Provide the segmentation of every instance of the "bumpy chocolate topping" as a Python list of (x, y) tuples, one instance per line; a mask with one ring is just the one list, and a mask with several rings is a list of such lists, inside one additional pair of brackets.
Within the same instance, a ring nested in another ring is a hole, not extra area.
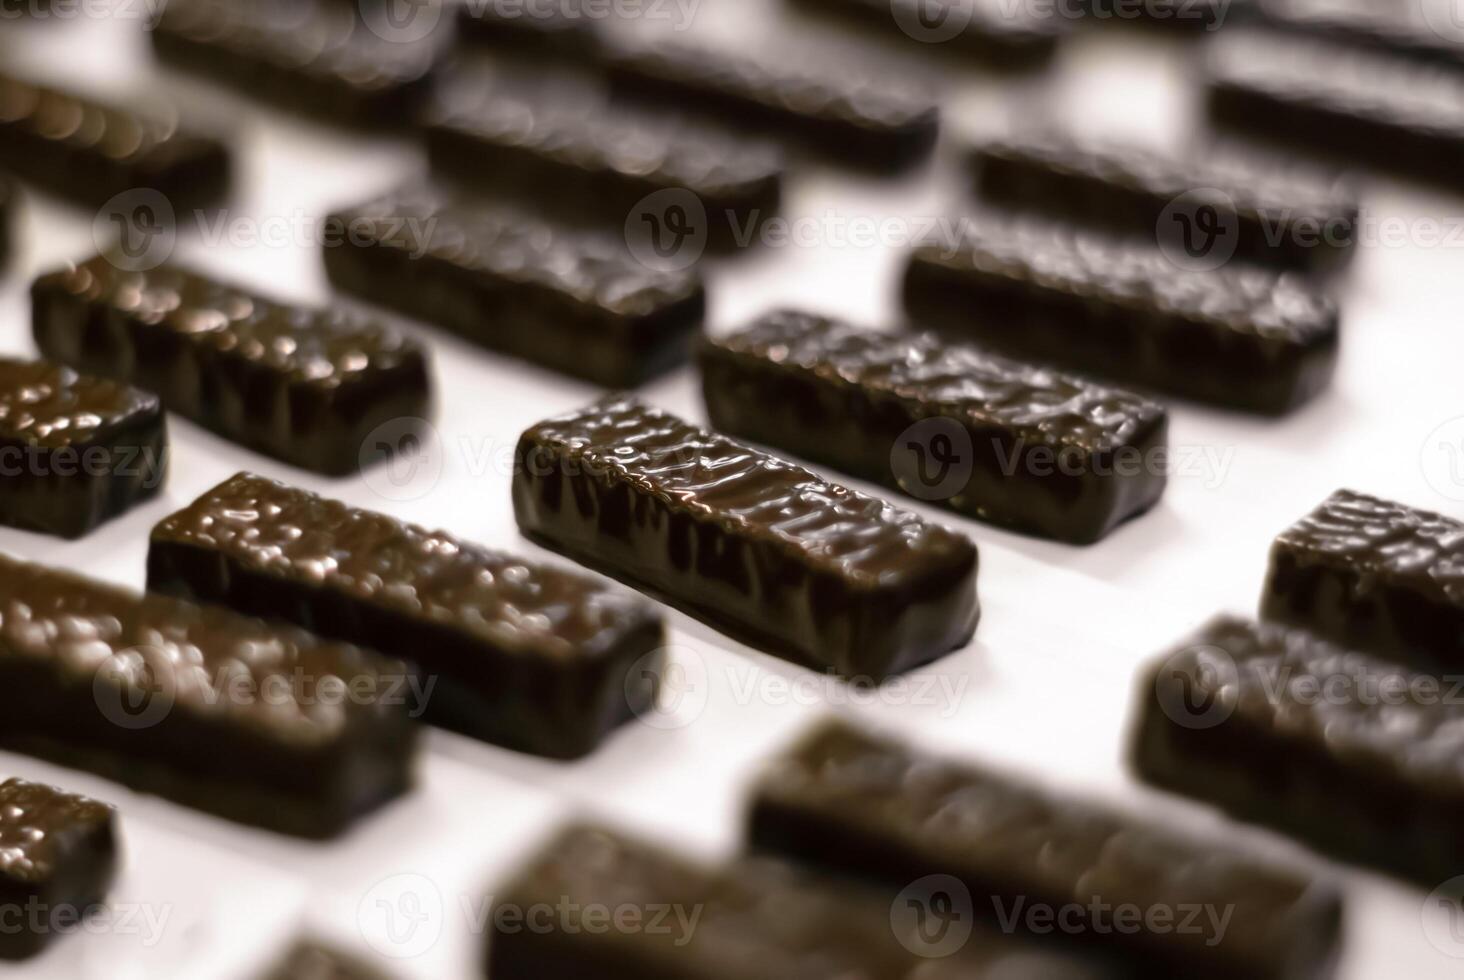
[(108, 843), (112, 843), (114, 808), (87, 797), (66, 793), (47, 785), (11, 778), (0, 784), (0, 877), (13, 882), (43, 883), (69, 872), (68, 864), (79, 857), (84, 861), (88, 855), (78, 852), (91, 846), (91, 840), (99, 836)]
[(87, 445), (100, 441), (119, 428), (157, 417), (161, 407), (157, 396), (116, 382), (80, 375), (70, 368), (45, 361), (26, 361), (0, 357), (0, 441), (17, 442), (44, 448)]

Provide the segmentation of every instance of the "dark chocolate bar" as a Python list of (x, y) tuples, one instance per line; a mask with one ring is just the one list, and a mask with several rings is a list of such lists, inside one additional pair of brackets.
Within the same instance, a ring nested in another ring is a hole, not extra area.
[(944, 761), (840, 724), (829, 724), (778, 760), (757, 786), (749, 820), (753, 846), (839, 871), (902, 885), (935, 875), (952, 876), (969, 888), (977, 918), (1018, 934), (1031, 933), (1117, 958), (1127, 976), (1273, 980), (1329, 977), (1338, 950), (1342, 900), (1334, 888), (1295, 871), (1077, 799), (1058, 797), (971, 765)]
[(166, 476), (168, 443), (165, 417), (158, 397), (121, 384), (78, 374), (69, 368), (47, 362), (0, 359), (0, 524), (71, 538), (82, 536), (98, 525), (158, 493)]
[(1452, 0), (1254, 0), (1255, 11), (1268, 27), (1322, 38), (1359, 47), (1371, 48), (1460, 66), (1464, 64), (1464, 26), (1453, 21), (1449, 6)]
[(323, 250), (327, 272), (336, 287), (406, 314), (436, 324), (481, 345), (607, 387), (634, 386), (684, 361), (691, 335), (700, 328), (707, 298), (695, 271), (660, 271), (640, 264), (627, 249), (620, 232), (610, 237), (548, 224), (514, 211), (423, 191), (405, 191), (330, 215), (326, 229), (343, 244)]
[(229, 182), (230, 156), (222, 142), (184, 130), (170, 113), (144, 114), (0, 74), (0, 167), (53, 193), (94, 207), (130, 190), (151, 189), (161, 193), (176, 210), (210, 204), (223, 195)]
[(1464, 864), (1464, 841), (1458, 830), (1464, 817), (1464, 776), (1458, 764), (1464, 753), (1464, 705), (1457, 696), (1457, 679), (1443, 682), (1376, 657), (1343, 649), (1303, 631), (1222, 616), (1159, 661), (1143, 678), (1132, 756), (1139, 775), (1154, 785), (1212, 802), (1238, 817), (1275, 827), (1333, 855), (1407, 877), (1430, 889), (1454, 876)]
[(377, 36), (351, 5), (328, 0), (291, 0), (289, 4), (240, 2), (236, 0), (170, 0), (150, 32), (157, 55), (167, 63), (223, 81), (250, 95), (342, 123), (409, 126), (422, 99), (430, 92), (435, 50), (430, 38), (413, 44)]
[(12, 778), (0, 785), (0, 911), (5, 912), (5, 928), (0, 931), (0, 960), (17, 960), (31, 957), (68, 932), (80, 931), (84, 918), (103, 902), (117, 871), (118, 851), (113, 807), (45, 785)]
[(1154, 505), (1166, 484), (1162, 455), (1167, 444), (1167, 413), (1156, 403), (1045, 368), (1006, 359), (930, 334), (891, 334), (858, 329), (846, 323), (794, 311), (778, 311), (736, 333), (706, 340), (700, 357), (704, 392), (712, 427), (895, 488), (979, 519), (1075, 543), (1095, 542), (1122, 521)]
[(260, 980), (386, 980), (387, 975), (357, 959), (330, 947), (315, 942), (303, 941), (291, 948), (283, 958), (262, 976)]
[(0, 267), (7, 265), (11, 260), (14, 250), (19, 207), (19, 195), (14, 181), (4, 174), (0, 174)]
[[(591, 752), (613, 728), (650, 707), (654, 697), (652, 656), (664, 644), (660, 617), (647, 603), (588, 576), (524, 560), (248, 474), (238, 474), (153, 528), (148, 557), (148, 589), (197, 601), (224, 604), (246, 614), (284, 618), (322, 635), (361, 644), (417, 664), (435, 683), (424, 719), (498, 744), (550, 757), (574, 758)], [(652, 668), (630, 677), (636, 665)]]
[[(591, 977), (607, 980), (919, 980), (1086, 980), (1115, 976), (1096, 963), (1046, 950), (988, 929), (973, 933), (964, 910), (956, 909), (948, 937), (895, 901), (894, 891), (825, 876), (768, 858), (743, 858), (721, 867), (710, 867), (609, 831), (576, 825), (561, 832), (494, 897), (494, 927), (488, 936), (486, 974), (492, 980)], [(613, 915), (615, 924), (600, 929), (597, 917)]]
[(323, 642), (305, 631), (151, 593), (140, 596), (72, 573), (0, 557), (0, 688), (20, 693), (0, 716), (0, 747), (94, 772), (134, 788), (237, 821), (299, 836), (328, 837), (409, 788), (416, 737), (411, 714), (418, 679), (405, 666), (345, 644)]
[(336, 311), (281, 305), (180, 267), (164, 267), (148, 272), (125, 272), (100, 255), (82, 264), (39, 278), (32, 287), (34, 332), (38, 347), (49, 357), (83, 371), (131, 383), (162, 396), (165, 407), (232, 441), (302, 468), (338, 476), (352, 472), (377, 451), (363, 443), (373, 430), (390, 420), (419, 418), (429, 413), (430, 386), (423, 348), (388, 327)]
[(1044, 12), (1035, 4), (1011, 3), (1006, 0), (816, 0), (800, 0), (810, 10), (836, 15), (932, 45), (931, 50), (942, 50), (946, 47), (999, 64), (1025, 64), (1041, 62), (1051, 57), (1070, 22), (1053, 10)]
[[(1131, 24), (1169, 28), (1194, 32), (1218, 30), (1225, 27), (1232, 19), (1240, 20), (1250, 13), (1253, 0), (1077, 0), (1078, 6), (1090, 21), (1109, 24)], [(1067, 10), (1065, 6), (1059, 5), (1059, 10)]]
[(1464, 667), (1464, 595), (1457, 584), (1459, 563), (1464, 559), (1464, 524), (1452, 518), (1347, 490), (1339, 490), (1307, 517), (1282, 533), (1273, 545), (1261, 606), (1262, 619), (1302, 628), (1346, 646), (1433, 669), (1449, 670)]
[(1339, 311), (1326, 295), (1292, 276), (1234, 264), (1208, 271), (1182, 268), (1161, 250), (1127, 244), (1114, 239), (1040, 225), (983, 223), (979, 229), (968, 227), (961, 241), (919, 247), (911, 258), (904, 281), (904, 302), (913, 317), (1020, 357), (1046, 361), (1140, 387), (1240, 410), (1279, 415), (1300, 405), (1325, 388), (1333, 373), (1339, 348)]
[(934, 659), (969, 642), (978, 619), (976, 546), (965, 537), (873, 498), (824, 481), (805, 470), (617, 394), (570, 415), (542, 422), (523, 433), (517, 449), (513, 496), (518, 525), (529, 538), (651, 593), (736, 638), (809, 666), (851, 678), (877, 681)]
[(1176, 157), (1133, 146), (1085, 142), (1048, 133), (993, 139), (974, 146), (969, 158), (980, 192), (991, 202), (1007, 207), (1037, 210), (1056, 219), (1086, 221), (1119, 233), (1143, 236), (1158, 243), (1209, 229), (1217, 238), (1209, 247), (1226, 249), (1235, 260), (1314, 268), (1333, 266), (1351, 255), (1356, 244), (1360, 208), (1355, 193), (1334, 179), (1233, 157)]
[(577, 0), (558, 0), (552, 3), (535, 3), (522, 0), (467, 0), (458, 10), (458, 34), (464, 40), (520, 53), (529, 52), (538, 55), (584, 55), (593, 52), (599, 46), (596, 22), (585, 14), (582, 3)]

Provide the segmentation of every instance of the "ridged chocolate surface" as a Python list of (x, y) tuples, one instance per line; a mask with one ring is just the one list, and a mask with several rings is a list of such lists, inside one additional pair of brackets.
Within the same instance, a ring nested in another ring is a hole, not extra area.
[[(221, 603), (253, 615), (282, 616), (316, 632), (365, 645), (416, 663), (475, 704), (468, 717), (439, 719), (493, 740), (549, 755), (583, 754), (636, 707), (626, 678), (632, 664), (661, 645), (660, 617), (637, 597), (587, 576), (524, 560), (244, 472), (223, 483), (153, 528), (149, 556), (148, 588), (198, 601)], [(451, 704), (446, 696), (427, 703), (427, 717), (434, 721)]]
[(824, 481), (810, 472), (622, 396), (612, 396), (578, 412), (540, 423), (521, 436), (514, 486), (515, 511), (521, 528), (531, 537), (657, 593), (736, 636), (841, 674), (881, 676), (927, 661), (968, 641), (979, 613), (975, 596), (976, 548), (967, 538), (883, 502)]
[(1409, 668), (1327, 643), (1307, 632), (1222, 616), (1157, 663), (1141, 688), (1140, 727), (1132, 750), (1138, 770), (1150, 782), (1211, 801), (1242, 817), (1275, 826), (1343, 859), (1359, 861), (1411, 877), (1429, 888), (1449, 879), (1464, 862), (1464, 845), (1456, 830), (1464, 816), (1464, 708), (1450, 682), (1428, 684)]
[(282, 305), (182, 268), (165, 267), (148, 272), (125, 272), (100, 255), (78, 266), (42, 277), (33, 286), (35, 338), (49, 357), (99, 375), (121, 379), (159, 394), (168, 408), (229, 439), (302, 468), (338, 475), (359, 468), (365, 436), (390, 419), (425, 416), (431, 396), (423, 348), (387, 327), (340, 312)]
[[(970, 515), (1068, 539), (1092, 540), (1132, 513), (1151, 505), (1163, 488), (1164, 476), (1148, 467), (1127, 482), (1113, 475), (1111, 464), (1119, 449), (1143, 454), (1165, 444), (1166, 411), (1152, 401), (1032, 364), (1015, 361), (930, 334), (887, 333), (862, 330), (847, 323), (796, 311), (777, 311), (735, 333), (707, 340), (702, 357), (704, 389), (712, 423), (718, 430), (762, 442), (928, 498), (928, 487), (907, 485), (917, 474), (896, 471), (890, 459), (899, 439), (924, 420), (953, 419), (969, 436), (970, 481), (933, 500)], [(1064, 455), (1081, 473), (1039, 475), (1021, 456), (1036, 445)]]
[(1051, 796), (1003, 776), (932, 757), (837, 723), (823, 727), (773, 765), (755, 790), (750, 832), (754, 845), (844, 871), (906, 884), (934, 873), (955, 876), (970, 888), (979, 917), (1019, 900), (1028, 905), (1091, 909), (1093, 902), (1172, 911), (1198, 907), (1231, 913), (1223, 936), (1216, 928), (1111, 930), (1064, 928), (1074, 940), (1117, 957), (1131, 976), (1262, 977), (1325, 977), (1336, 950), (1341, 898), (1330, 888), (1294, 873), (1077, 799)]

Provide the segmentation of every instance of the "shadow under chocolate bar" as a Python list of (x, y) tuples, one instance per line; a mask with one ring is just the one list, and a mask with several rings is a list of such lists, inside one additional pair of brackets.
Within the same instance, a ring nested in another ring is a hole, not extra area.
[(517, 449), (512, 499), (520, 528), (528, 538), (638, 587), (739, 640), (807, 666), (862, 682), (878, 682), (962, 647), (971, 639), (979, 616), (976, 547), (968, 538), (878, 500), (824, 481), (810, 472), (622, 396), (611, 396), (576, 413), (542, 422), (523, 433)]
[(1141, 397), (929, 335), (865, 331), (843, 322), (794, 311), (767, 314), (739, 332), (707, 339), (700, 358), (704, 394), (712, 427), (903, 491), (978, 519), (1074, 543), (1095, 542), (1125, 520), (1153, 506), (1167, 481), (1158, 457), (1167, 445), (1167, 414), (1162, 407)]
[(32, 287), (34, 340), (45, 355), (82, 371), (127, 382), (160, 395), (165, 407), (232, 441), (301, 468), (332, 475), (350, 474), (379, 455), (376, 447), (365, 445), (368, 435), (384, 423), (424, 418), (431, 402), (426, 355), (419, 345), (384, 326), (345, 313), (282, 305), (182, 268), (167, 266), (147, 272), (128, 272), (100, 255), (80, 265), (39, 278)]
[(576, 758), (591, 752), (614, 728), (651, 707), (664, 639), (660, 616), (643, 600), (586, 575), (520, 559), (249, 474), (238, 474), (158, 524), (152, 531), (148, 556), (148, 589), (200, 602), (220, 603), (246, 614), (287, 619), (318, 634), (360, 644), (416, 664), (433, 683), (422, 714), (426, 721), (514, 749), (555, 758)]
[(1410, 878), (1428, 890), (1455, 876), (1464, 864), (1464, 841), (1458, 831), (1464, 816), (1464, 778), (1458, 763), (1464, 755), (1464, 704), (1449, 693), (1454, 682), (1427, 678), (1397, 664), (1335, 646), (1304, 631), (1221, 616), (1155, 664), (1142, 678), (1132, 756), (1137, 773), (1154, 785), (1214, 803), (1237, 817), (1272, 826), (1332, 855)]
[(1056, 227), (992, 223), (968, 228), (961, 241), (918, 247), (908, 263), (903, 288), (905, 308), (914, 318), (1019, 357), (1052, 363), (1145, 389), (1238, 410), (1278, 415), (1300, 406), (1325, 388), (1333, 375), (1339, 348), (1339, 314), (1333, 301), (1298, 278), (1237, 264), (1205, 270), (1182, 267), (1179, 257), (1154, 248)]
[(323, 642), (304, 631), (150, 593), (141, 596), (67, 572), (0, 557), (0, 685), (23, 694), (0, 717), (0, 747), (107, 776), (127, 786), (240, 822), (299, 836), (327, 838), (409, 788), (417, 733), (409, 714), (415, 677), (406, 667), (348, 645)]
[(74, 539), (157, 494), (166, 478), (168, 445), (166, 420), (158, 397), (118, 383), (77, 374), (73, 369), (43, 361), (24, 361), (0, 357), (0, 524)]
[[(976, 918), (1021, 936), (1033, 934), (1053, 948), (1071, 948), (1116, 959), (1123, 976), (1160, 979), (1179, 976), (1217, 980), (1321, 980), (1331, 976), (1340, 945), (1342, 899), (1331, 885), (1209, 841), (1187, 836), (1081, 799), (1055, 796), (1002, 775), (920, 753), (898, 743), (831, 722), (776, 760), (755, 788), (749, 821), (751, 844), (760, 850), (899, 887), (936, 875), (953, 877), (968, 891)], [(1114, 928), (1113, 909), (1129, 909), (1127, 927)]]
[(1464, 67), (1464, 20), (1451, 9), (1452, 0), (1254, 0), (1254, 11), (1267, 27), (1336, 42)]
[(483, 202), (416, 191), (396, 192), (357, 207), (334, 212), (327, 220), (327, 235), (340, 243), (323, 251), (326, 269), (335, 287), (415, 318), (443, 327), (478, 345), (607, 387), (635, 386), (685, 361), (691, 337), (701, 328), (707, 298), (696, 271), (661, 271), (639, 263), (619, 235), (602, 235), (548, 224), (512, 210), (487, 206)]
[(1022, 66), (1044, 63), (1055, 53), (1060, 37), (1067, 33), (1071, 23), (1058, 15), (1055, 3), (1043, 9), (1043, 0), (975, 0), (797, 0), (808, 10), (841, 17), (891, 35), (902, 35), (911, 40), (927, 43), (929, 52), (956, 51), (963, 56), (973, 56), (988, 64)]

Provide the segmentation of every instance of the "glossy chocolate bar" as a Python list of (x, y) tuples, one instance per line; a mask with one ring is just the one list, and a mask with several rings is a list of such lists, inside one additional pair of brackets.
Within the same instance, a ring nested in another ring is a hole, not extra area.
[(522, 434), (517, 451), (513, 496), (518, 525), (529, 538), (645, 590), (743, 642), (848, 678), (878, 681), (959, 648), (971, 639), (978, 617), (976, 548), (970, 539), (873, 498), (824, 481), (808, 471), (618, 394), (571, 414), (540, 423)]
[(1303, 404), (1327, 386), (1334, 371), (1340, 342), (1337, 306), (1323, 294), (1295, 277), (1234, 264), (1207, 271), (1183, 268), (1162, 251), (1056, 227), (982, 222), (980, 229), (968, 228), (961, 241), (919, 247), (912, 256), (904, 281), (905, 308), (917, 319), (1019, 357), (1053, 363), (1139, 387), (1230, 408), (1278, 415)]
[(1280, 534), (1273, 546), (1260, 611), (1265, 620), (1302, 628), (1343, 645), (1431, 669), (1456, 670), (1464, 666), (1464, 594), (1458, 585), (1460, 564), (1464, 557), (1464, 524), (1452, 518), (1348, 490), (1339, 490), (1307, 517)]
[(447, 329), (484, 347), (607, 387), (634, 386), (684, 361), (690, 338), (701, 326), (706, 300), (699, 275), (693, 271), (658, 271), (638, 262), (627, 249), (621, 233), (605, 236), (547, 224), (515, 211), (413, 189), (332, 214), (326, 226), (343, 244), (323, 250), (327, 272), (337, 288)]
[(1234, 260), (1279, 264), (1289, 267), (1324, 268), (1350, 257), (1358, 236), (1359, 206), (1356, 194), (1338, 181), (1313, 173), (1229, 157), (1174, 157), (1136, 146), (1087, 142), (1047, 132), (989, 140), (972, 147), (969, 158), (980, 191), (989, 201), (1006, 207), (1037, 210), (1056, 219), (1085, 221), (1120, 233), (1146, 237), (1150, 242), (1176, 241), (1207, 226), (1232, 249)]
[(413, 43), (379, 37), (357, 13), (355, 4), (343, 4), (330, 0), (291, 0), (290, 4), (240, 2), (236, 0), (169, 0), (151, 31), (154, 48), (161, 60), (235, 86), (246, 94), (338, 122), (406, 126), (431, 88), (435, 50), (430, 40)]
[(167, 473), (167, 425), (158, 397), (118, 383), (81, 375), (69, 368), (44, 361), (26, 361), (0, 358), (0, 523), (73, 539), (158, 493)]
[(541, 55), (587, 55), (598, 47), (597, 21), (587, 15), (580, 0), (561, 0), (557, 2), (536, 4), (522, 0), (471, 0), (458, 7), (458, 34), (464, 41), (488, 45), (511, 52)]
[(1161, 406), (1140, 397), (927, 334), (895, 334), (863, 330), (841, 322), (792, 310), (770, 313), (739, 332), (707, 339), (700, 355), (704, 394), (712, 427), (892, 487), (972, 517), (1073, 543), (1095, 542), (1122, 521), (1153, 506), (1166, 486), (1162, 455), (1167, 444), (1167, 414)]
[(304, 469), (335, 475), (351, 473), (378, 451), (365, 443), (369, 434), (387, 421), (425, 417), (431, 402), (426, 355), (420, 346), (387, 327), (337, 311), (281, 305), (180, 267), (164, 267), (148, 272), (127, 272), (100, 256), (74, 267), (41, 277), (32, 287), (34, 339), (45, 355), (83, 371), (132, 383), (161, 396), (165, 407), (230, 440)]
[(1053, 11), (1044, 12), (1035, 4), (1015, 4), (999, 0), (800, 0), (809, 9), (838, 16), (931, 45), (929, 51), (953, 50), (999, 64), (1027, 64), (1041, 62), (1051, 57), (1070, 22)]
[(1430, 889), (1454, 876), (1464, 864), (1464, 840), (1457, 831), (1464, 819), (1464, 776), (1458, 764), (1464, 753), (1464, 704), (1457, 698), (1456, 680), (1442, 682), (1376, 657), (1343, 649), (1300, 630), (1222, 616), (1156, 663), (1139, 685), (1139, 721), (1132, 748), (1135, 768), (1149, 783), (1216, 804), (1235, 815), (1280, 829), (1330, 854), (1408, 877)]
[(260, 980), (386, 980), (388, 975), (354, 957), (322, 944), (303, 940), (291, 948), (281, 960), (261, 976)]
[(345, 644), (327, 643), (304, 631), (151, 593), (139, 595), (71, 573), (0, 557), (0, 687), (22, 693), (0, 716), (0, 747), (94, 772), (134, 788), (237, 821), (306, 837), (328, 837), (409, 788), (416, 737), (411, 715), (418, 679), (405, 666)]
[[(1341, 897), (1331, 886), (1211, 842), (1179, 835), (1166, 828), (1076, 798), (1058, 797), (971, 765), (945, 761), (839, 724), (827, 724), (779, 759), (756, 786), (750, 819), (751, 842), (759, 849), (903, 886), (937, 875), (954, 877), (968, 889), (977, 918), (1013, 931), (1115, 957), (1126, 976), (1282, 980), (1329, 977), (1339, 944)], [(1115, 929), (1115, 909), (1126, 908), (1127, 926)]]
[(1373, 48), (1422, 59), (1435, 60), (1459, 66), (1464, 63), (1464, 26), (1449, 9), (1450, 0), (1278, 0), (1255, 0), (1255, 9), (1267, 27), (1323, 38), (1359, 47)]
[[(494, 891), (494, 927), (488, 935), (486, 973), (489, 980), (594, 977), (600, 980), (919, 980), (1089, 980), (1115, 976), (1097, 964), (1045, 950), (990, 930), (975, 932), (959, 908), (950, 934), (930, 926), (881, 887), (826, 877), (771, 858), (745, 858), (714, 868), (610, 831), (574, 825), (555, 836), (512, 881)], [(607, 929), (595, 925), (600, 914), (617, 916)]]
[(231, 157), (222, 142), (184, 130), (170, 112), (145, 113), (97, 102), (85, 97), (29, 83), (16, 77), (0, 75), (0, 167), (53, 193), (94, 207), (125, 191), (148, 189), (161, 193), (176, 211), (212, 203), (227, 191)]
[(0, 910), (5, 911), (5, 928), (0, 931), (0, 960), (19, 960), (35, 955), (63, 935), (80, 930), (83, 919), (104, 901), (118, 866), (118, 846), (113, 807), (45, 785), (12, 778), (0, 785)]
[(660, 616), (641, 599), (588, 576), (521, 559), (249, 474), (238, 474), (153, 528), (148, 557), (148, 589), (197, 601), (223, 604), (250, 615), (282, 617), (324, 636), (361, 644), (415, 663), (434, 681), (424, 719), (486, 740), (536, 754), (572, 759), (592, 751), (612, 729), (650, 706), (656, 694), (650, 681), (664, 640)]

